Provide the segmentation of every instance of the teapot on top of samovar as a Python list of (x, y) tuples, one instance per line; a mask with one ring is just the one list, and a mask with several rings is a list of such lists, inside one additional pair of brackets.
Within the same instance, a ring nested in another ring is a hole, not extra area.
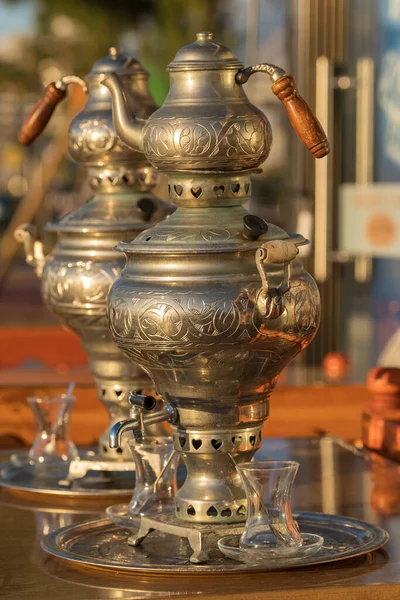
[[(118, 244), (128, 259), (119, 279), (113, 284), (108, 299), (108, 315), (113, 338), (122, 351), (149, 374), (167, 406), (159, 414), (170, 421), (176, 447), (187, 467), (187, 478), (175, 498), (176, 518), (187, 523), (236, 523), (245, 520), (246, 498), (235, 463), (249, 461), (261, 444), (261, 430), (269, 412), (269, 398), (282, 369), (313, 340), (319, 324), (320, 306), (318, 287), (297, 258), (298, 246), (307, 242), (301, 235), (288, 233), (245, 210), (242, 205), (250, 199), (252, 175), (269, 155), (272, 137), (268, 118), (247, 99), (242, 85), (255, 71), (269, 73), (273, 91), (282, 102), (299, 137), (314, 156), (320, 158), (330, 152), (326, 136), (315, 116), (297, 92), (293, 78), (274, 65), (264, 64), (244, 69), (230, 49), (213, 41), (210, 33), (198, 33), (196, 42), (181, 49), (168, 67), (171, 84), (165, 103), (144, 122), (131, 112), (120, 77), (112, 73), (101, 82), (112, 92), (114, 125), (121, 139), (130, 147), (143, 150), (146, 158), (169, 178), (169, 196), (179, 209), (163, 222), (139, 234), (133, 241)], [(141, 429), (138, 418), (113, 426), (110, 441), (111, 447), (119, 447), (122, 431)]]
[(243, 65), (234, 55), (230, 49), (213, 41), (211, 32), (198, 33), (196, 42), (182, 48), (167, 68), (170, 75), (170, 89), (164, 104), (145, 121), (132, 111), (126, 100), (124, 83), (117, 74), (111, 74), (103, 82), (111, 91), (114, 101), (114, 122), (118, 135), (132, 148), (142, 149), (151, 163), (161, 171), (185, 170), (234, 171), (257, 168), (268, 157), (271, 147), (272, 137), (270, 124), (264, 113), (251, 104), (244, 91), (243, 85), (253, 73), (262, 72), (267, 73), (273, 82), (272, 91), (283, 102), (292, 125), (307, 149), (317, 158), (323, 157), (330, 151), (327, 139), (318, 121), (297, 91), (294, 79), (279, 67), (266, 63), (243, 69)]
[[(110, 73), (116, 73), (124, 85), (127, 107), (141, 118), (146, 119), (158, 108), (148, 89), (149, 74), (137, 60), (112, 47), (108, 55), (96, 61), (85, 79), (75, 75), (63, 76), (59, 81), (48, 84), (43, 95), (26, 118), (21, 128), (18, 140), (23, 146), (29, 146), (39, 137), (46, 127), (59, 103), (65, 99), (71, 84), (80, 85), (87, 96), (87, 101), (83, 109), (71, 121), (68, 136), (68, 150), (71, 158), (81, 165), (89, 169), (89, 182), (94, 189), (118, 191), (119, 184), (125, 188), (133, 183), (132, 175), (140, 176), (140, 181), (147, 191), (148, 184), (156, 184), (154, 169), (145, 176), (149, 169), (149, 165), (142, 153), (125, 145), (117, 135), (112, 121), (111, 96), (100, 82)], [(144, 167), (144, 172), (137, 172), (140, 167)]]
[[(69, 84), (80, 84), (88, 96), (84, 109), (74, 117), (69, 127), (68, 142), (69, 153), (76, 162), (87, 168), (89, 182), (94, 194), (83, 206), (46, 225), (45, 230), (57, 233), (57, 241), (49, 254), (45, 256), (39, 234), (30, 225), (21, 227), (16, 231), (16, 238), (24, 243), (28, 262), (33, 265), (41, 280), (43, 298), (48, 308), (69, 328), (79, 335), (89, 359), (90, 368), (96, 382), (99, 397), (109, 412), (109, 426), (101, 437), (96, 459), (115, 462), (132, 461), (128, 446), (112, 451), (108, 444), (109, 430), (114, 423), (129, 416), (130, 407), (128, 399), (129, 391), (147, 389), (153, 385), (147, 374), (129, 361), (117, 348), (111, 338), (106, 317), (106, 301), (110, 285), (117, 278), (124, 263), (124, 257), (112, 250), (121, 239), (133, 239), (137, 234), (174, 211), (174, 206), (155, 196), (152, 191), (158, 180), (157, 172), (142, 153), (128, 147), (118, 136), (113, 125), (111, 94), (100, 82), (111, 72), (117, 73), (124, 85), (127, 105), (142, 118), (148, 118), (157, 108), (148, 88), (148, 73), (138, 61), (112, 47), (107, 56), (95, 62), (90, 72), (84, 80), (76, 76), (66, 76), (48, 85), (43, 96), (29, 114), (22, 127), (19, 140), (23, 145), (29, 145), (39, 136), (49, 121), (57, 104), (65, 97)], [(75, 466), (77, 476), (84, 473), (84, 466), (82, 461)], [(162, 432), (153, 428), (154, 434)]]

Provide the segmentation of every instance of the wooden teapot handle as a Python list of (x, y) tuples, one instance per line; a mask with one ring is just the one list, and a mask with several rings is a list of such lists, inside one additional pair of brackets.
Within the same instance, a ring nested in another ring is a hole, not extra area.
[(25, 120), (21, 128), (18, 140), (22, 145), (27, 146), (31, 145), (44, 130), (48, 123), (57, 105), (66, 97), (69, 84), (76, 84), (80, 85), (84, 93), (87, 94), (87, 86), (85, 81), (80, 77), (73, 75), (65, 75), (57, 82), (52, 82), (47, 86), (41, 99), (35, 105)]
[(67, 88), (58, 88), (54, 82), (52, 82), (47, 86), (43, 95), (33, 108), (23, 123), (19, 135), (18, 140), (22, 145), (27, 146), (31, 145), (43, 131), (48, 123), (56, 107), (65, 97), (67, 93)]
[(279, 98), (284, 105), (288, 116), (293, 128), (302, 142), (310, 153), (316, 158), (324, 158), (330, 151), (329, 143), (323, 129), (317, 118), (311, 110), (307, 103), (299, 94), (294, 78), (278, 67), (267, 63), (255, 65), (239, 71), (236, 76), (236, 81), (239, 85), (245, 83), (254, 72), (265, 72), (270, 75), (273, 82), (272, 89), (273, 93)]

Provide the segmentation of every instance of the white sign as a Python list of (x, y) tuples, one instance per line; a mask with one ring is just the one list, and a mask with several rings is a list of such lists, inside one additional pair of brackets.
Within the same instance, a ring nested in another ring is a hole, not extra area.
[(353, 184), (344, 184), (340, 187), (339, 198), (339, 250), (348, 253), (353, 256), (363, 256), (394, 258), (400, 258), (400, 184), (373, 183), (365, 185)]

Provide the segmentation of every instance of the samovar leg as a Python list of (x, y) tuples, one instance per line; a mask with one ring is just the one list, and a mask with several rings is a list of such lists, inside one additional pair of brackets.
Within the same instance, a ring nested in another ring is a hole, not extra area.
[(156, 530), (148, 523), (146, 518), (142, 516), (140, 523), (140, 527), (138, 532), (134, 535), (128, 537), (128, 544), (135, 547), (139, 546), (149, 534)]

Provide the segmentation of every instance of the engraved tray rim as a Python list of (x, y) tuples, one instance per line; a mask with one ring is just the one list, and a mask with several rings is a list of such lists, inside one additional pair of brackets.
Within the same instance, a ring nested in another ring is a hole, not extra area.
[(107, 559), (88, 557), (70, 550), (67, 545), (74, 542), (87, 532), (92, 533), (109, 527), (126, 532), (128, 530), (115, 526), (109, 518), (92, 519), (64, 527), (46, 535), (41, 542), (42, 549), (52, 556), (90, 568), (111, 571), (122, 571), (126, 574), (134, 575), (139, 573), (159, 576), (165, 574), (188, 575), (222, 574), (241, 572), (261, 572), (286, 570), (331, 563), (361, 556), (380, 549), (387, 543), (390, 537), (386, 530), (376, 525), (354, 518), (315, 512), (303, 512), (294, 513), (295, 518), (315, 525), (319, 522), (325, 527), (330, 526), (335, 533), (340, 526), (342, 531), (350, 527), (372, 534), (372, 538), (362, 546), (354, 547), (347, 552), (323, 558), (317, 554), (310, 556), (302, 563), (282, 567), (275, 565), (271, 567), (252, 565), (236, 562), (228, 558), (222, 565), (205, 564), (195, 565), (189, 562), (185, 564), (180, 563), (174, 564), (169, 563), (148, 565), (146, 564), (133, 566), (122, 563), (109, 563)]

